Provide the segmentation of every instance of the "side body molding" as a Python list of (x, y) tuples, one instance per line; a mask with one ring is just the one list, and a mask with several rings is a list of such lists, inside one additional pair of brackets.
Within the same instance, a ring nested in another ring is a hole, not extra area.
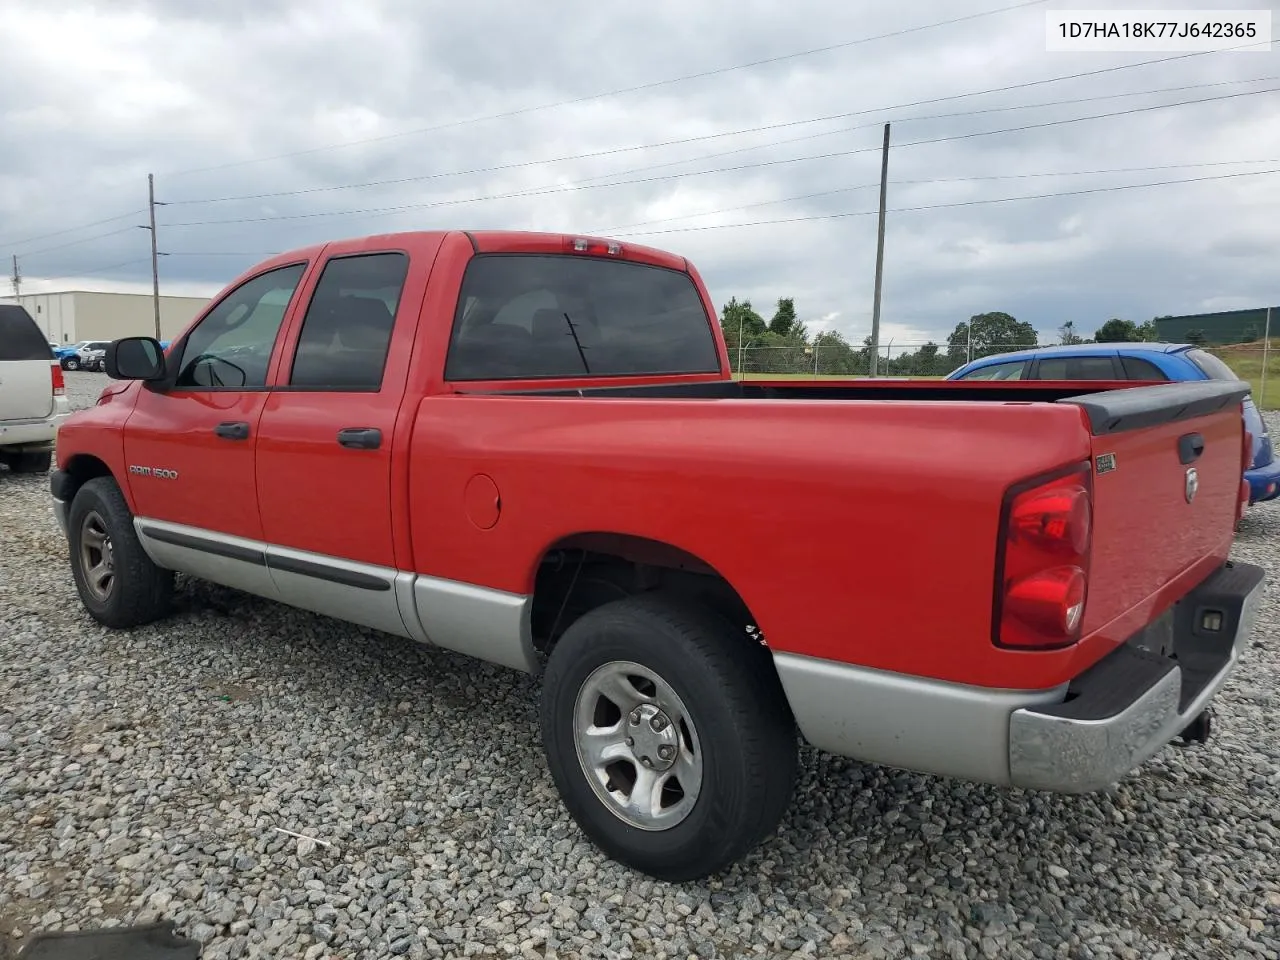
[(305, 610), (444, 648), (496, 664), (536, 675), (542, 669), (532, 642), (531, 619), (532, 598), (469, 584), (297, 550), (141, 516), (134, 521), (142, 548), (158, 566)]

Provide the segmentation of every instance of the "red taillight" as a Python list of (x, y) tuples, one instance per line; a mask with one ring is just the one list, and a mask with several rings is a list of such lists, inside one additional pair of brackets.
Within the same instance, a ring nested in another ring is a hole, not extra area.
[(54, 396), (62, 396), (66, 394), (65, 380), (60, 363), (55, 361), (51, 365), (52, 388)]
[(1000, 647), (1029, 650), (1058, 649), (1080, 641), (1087, 591), (1092, 529), (1091, 462), (1086, 462), (1066, 473), (1018, 486), (1007, 495), (1003, 515), (994, 607), (993, 642)]

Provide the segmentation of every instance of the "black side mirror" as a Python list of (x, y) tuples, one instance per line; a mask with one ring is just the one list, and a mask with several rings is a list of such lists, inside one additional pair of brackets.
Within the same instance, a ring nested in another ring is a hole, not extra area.
[(105, 349), (104, 365), (107, 373), (112, 379), (127, 380), (158, 381), (164, 379), (166, 375), (165, 357), (158, 341), (149, 337), (127, 337), (109, 343)]

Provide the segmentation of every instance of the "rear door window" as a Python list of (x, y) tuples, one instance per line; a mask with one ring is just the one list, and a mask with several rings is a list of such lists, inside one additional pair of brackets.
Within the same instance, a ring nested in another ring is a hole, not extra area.
[(25, 308), (17, 304), (0, 304), (0, 361), (53, 360), (52, 350), (43, 333)]
[(473, 257), (464, 276), (444, 373), (450, 381), (706, 373), (720, 372), (720, 362), (710, 320), (691, 276), (680, 271), (624, 261), (565, 255), (492, 254)]
[(1040, 359), (1035, 376), (1039, 380), (1071, 381), (1076, 380), (1117, 380), (1124, 379), (1119, 372), (1114, 358), (1110, 356), (1080, 356), (1076, 357), (1047, 357)]
[(1167, 381), (1168, 377), (1154, 364), (1144, 359), (1134, 357), (1122, 356), (1120, 361), (1127, 379), (1142, 381)]

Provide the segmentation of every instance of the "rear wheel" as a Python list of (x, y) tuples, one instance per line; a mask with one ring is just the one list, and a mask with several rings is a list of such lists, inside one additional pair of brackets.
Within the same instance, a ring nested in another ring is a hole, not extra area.
[(49, 450), (40, 452), (31, 452), (0, 454), (0, 458), (7, 464), (14, 473), (28, 474), (45, 473), (49, 471), (52, 461), (52, 454)]
[(63, 362), (65, 369), (74, 371), (75, 370), (79, 370), (81, 365), (79, 359), (73, 356), (66, 358)]
[(790, 800), (798, 766), (794, 722), (767, 652), (710, 610), (662, 595), (648, 594), (614, 601), (589, 612), (570, 626), (553, 649), (546, 672), (542, 706), (542, 734), (551, 772), (567, 808), (585, 833), (612, 858), (663, 880), (682, 881), (714, 874), (735, 861), (775, 830)]
[(117, 628), (137, 627), (163, 617), (170, 609), (174, 586), (174, 574), (155, 565), (142, 548), (133, 525), (133, 517), (119, 488), (111, 477), (100, 477), (89, 481), (80, 488), (73, 499), (68, 518), (68, 535), (73, 575), (81, 601), (91, 615), (106, 626)]

